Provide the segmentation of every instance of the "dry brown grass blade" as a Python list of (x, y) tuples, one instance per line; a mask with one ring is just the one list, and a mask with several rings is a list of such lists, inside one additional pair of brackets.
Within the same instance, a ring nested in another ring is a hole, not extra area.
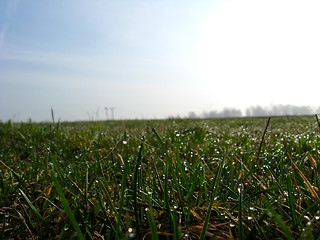
[(291, 161), (293, 165), (298, 172), (301, 177), (304, 181), (308, 188), (311, 194), (316, 200), (320, 200), (319, 196), (318, 195), (314, 189), (314, 188), (308, 180), (304, 175), (303, 173), (297, 166), (293, 161)]
[(35, 239), (32, 232), (26, 222), (26, 221), (20, 212), (16, 210), (16, 212), (18, 216), (18, 217), (22, 223), (25, 227), (27, 231), (28, 231), (31, 236), (31, 237), (33, 240)]
[(309, 153), (308, 156), (309, 154), (309, 158), (310, 158), (313, 165), (316, 170), (317, 168), (317, 162), (313, 156)]
[(200, 216), (199, 214), (192, 210), (190, 210), (190, 211), (194, 217), (198, 219), (199, 221), (203, 221), (203, 220)]

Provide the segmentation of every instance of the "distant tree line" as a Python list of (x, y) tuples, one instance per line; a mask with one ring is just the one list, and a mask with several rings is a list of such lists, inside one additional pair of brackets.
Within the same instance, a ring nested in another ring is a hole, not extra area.
[(257, 105), (258, 106), (253, 106), (246, 108), (244, 114), (241, 110), (234, 108), (225, 108), (221, 111), (216, 111), (216, 110), (208, 112), (203, 112), (200, 114), (193, 112), (189, 112), (187, 118), (217, 118), (240, 117), (252, 117), (275, 116), (280, 116), (303, 115), (312, 115), (316, 113), (320, 113), (320, 107), (316, 108), (308, 106), (283, 105), (277, 105), (270, 107), (264, 107)]

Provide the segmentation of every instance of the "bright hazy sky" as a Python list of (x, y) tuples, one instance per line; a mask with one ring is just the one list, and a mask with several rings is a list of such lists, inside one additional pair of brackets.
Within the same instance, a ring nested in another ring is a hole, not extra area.
[(56, 119), (73, 120), (106, 119), (105, 107), (114, 107), (114, 115), (116, 119), (154, 118), (163, 118), (176, 115), (185, 116), (191, 111), (198, 113), (230, 107), (242, 109), (258, 105), (267, 106), (281, 104), (306, 105), (319, 106), (320, 66), (320, 1), (316, 0), (250, 0), (190, 1), (186, 0), (136, 1), (94, 1), (76, 0), (60, 1), (38, 0), (0, 0), (0, 120), (26, 121), (30, 118), (34, 121), (42, 121), (51, 120), (50, 111), (53, 107)]

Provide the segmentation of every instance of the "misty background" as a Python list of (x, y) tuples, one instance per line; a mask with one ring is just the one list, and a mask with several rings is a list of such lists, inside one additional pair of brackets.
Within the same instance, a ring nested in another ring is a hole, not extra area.
[(57, 120), (65, 121), (120, 119), (161, 119), (171, 117), (212, 117), (313, 114), (318, 112), (320, 80), (320, 1), (316, 0), (202, 0), (149, 1), (145, 0), (94, 1), (78, 0), (59, 1), (41, 0), (0, 0), (0, 121), (12, 120), (17, 121), (51, 121), (51, 107)]
[(188, 118), (218, 118), (241, 117), (256, 117), (279, 116), (300, 116), (313, 115), (320, 112), (320, 107), (316, 108), (308, 106), (281, 105), (274, 106), (266, 107), (257, 106), (253, 106), (246, 108), (244, 112), (238, 109), (234, 108), (225, 108), (221, 111), (214, 111), (198, 113), (192, 111), (188, 113)]
[[(184, 118), (195, 119), (202, 118), (206, 119), (217, 118), (229, 118), (252, 117), (266, 117), (273, 116), (271, 117), (292, 116), (309, 116), (314, 115), (320, 113), (320, 107), (317, 108), (308, 106), (282, 105), (278, 105), (274, 106), (264, 107), (258, 105), (256, 106), (251, 106), (242, 111), (239, 109), (226, 107), (220, 111), (212, 110), (208, 112), (204, 111), (200, 112), (190, 111), (187, 115), (183, 116), (179, 115), (172, 115), (167, 118)], [(99, 108), (95, 111), (87, 112), (88, 120), (92, 121), (97, 120), (115, 120), (115, 109), (111, 107), (105, 107), (105, 113), (102, 111), (101, 113)], [(145, 119), (142, 115), (140, 119)]]

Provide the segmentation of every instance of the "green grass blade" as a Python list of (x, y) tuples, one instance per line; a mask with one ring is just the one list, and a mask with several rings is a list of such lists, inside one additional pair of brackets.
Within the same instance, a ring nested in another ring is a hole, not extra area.
[(208, 225), (210, 218), (213, 205), (216, 192), (220, 181), (222, 172), (225, 162), (225, 157), (224, 157), (221, 162), (218, 168), (218, 170), (214, 180), (212, 189), (211, 193), (210, 202), (205, 219), (201, 233), (200, 238), (200, 240), (204, 240), (207, 230)]
[(198, 166), (195, 173), (194, 173), (192, 177), (189, 181), (190, 183), (191, 181), (191, 186), (189, 186), (189, 190), (185, 198), (187, 202), (188, 201), (189, 201), (194, 193), (196, 187), (199, 181), (200, 167), (202, 165), (198, 164)]
[(103, 179), (99, 177), (97, 177), (98, 181), (98, 186), (102, 193), (105, 198), (106, 202), (107, 202), (109, 207), (111, 211), (111, 213), (116, 219), (116, 217), (118, 214), (118, 213), (115, 206), (113, 201), (110, 195), (110, 193), (106, 185), (105, 181), (103, 181)]
[[(118, 213), (118, 219), (116, 227), (116, 238), (119, 239), (119, 235), (121, 230), (120, 227), (120, 221), (123, 209), (125, 194), (127, 186), (127, 181), (129, 166), (127, 158), (128, 158), (128, 147), (126, 143), (125, 152), (125, 158), (123, 168), (123, 172), (121, 180), (121, 186), (120, 197), (120, 201)], [(124, 136), (124, 141), (127, 141), (127, 135), (125, 131)]]
[(239, 189), (238, 207), (238, 218), (239, 236), (239, 240), (242, 240), (244, 238), (243, 227), (243, 217), (242, 219), (243, 215), (242, 213), (243, 207), (242, 190), (242, 185)]
[(148, 223), (150, 228), (151, 234), (153, 240), (158, 240), (159, 238), (157, 233), (157, 229), (156, 224), (154, 218), (153, 210), (151, 202), (151, 200), (149, 197), (149, 206), (146, 212)]
[(0, 240), (4, 240), (6, 230), (7, 216), (4, 216), (3, 224), (2, 225), (2, 229), (0, 237)]
[(45, 227), (52, 235), (56, 235), (55, 230), (49, 225), (48, 224), (40, 214), (29, 199), (24, 192), (20, 189), (19, 190), (19, 191), (21, 195), (25, 200), (27, 203), (27, 204), (35, 215), (36, 217)]
[(286, 197), (286, 195), (285, 195), (283, 187), (282, 188), (281, 184), (278, 179), (274, 172), (273, 172), (269, 166), (267, 168), (268, 172), (269, 171), (273, 178), (280, 192), (283, 197)]
[(51, 106), (51, 113), (52, 121), (54, 124), (55, 121), (53, 108)]
[(286, 239), (293, 240), (294, 240), (294, 238), (287, 225), (283, 220), (280, 214), (277, 213), (273, 208), (269, 202), (269, 200), (265, 199), (264, 200), (264, 204), (266, 208), (273, 217), (275, 222), (276, 222), (283, 232), (285, 234), (286, 238)]
[(287, 185), (288, 191), (289, 205), (292, 217), (293, 225), (294, 228), (297, 228), (297, 219), (295, 209), (294, 197), (293, 194), (292, 185), (290, 177), (287, 177)]
[(156, 137), (159, 141), (162, 147), (162, 150), (165, 152), (166, 156), (166, 161), (165, 172), (164, 189), (164, 202), (165, 206), (168, 216), (170, 215), (170, 203), (168, 193), (168, 182), (169, 172), (169, 168), (171, 165), (171, 161), (170, 161), (166, 146), (164, 144), (161, 138), (155, 129), (154, 127), (152, 130)]
[(142, 142), (140, 146), (140, 148), (136, 164), (135, 169), (133, 183), (133, 191), (134, 209), (135, 215), (137, 227), (137, 232), (139, 238), (141, 236), (140, 223), (140, 208), (137, 203), (138, 184), (138, 180), (139, 168), (141, 164), (142, 158), (143, 142)]
[(111, 230), (110, 233), (111, 235), (111, 232), (115, 233), (116, 231), (112, 222), (110, 218), (107, 213), (109, 211), (106, 208), (105, 203), (104, 205), (104, 200), (101, 193), (100, 192), (98, 188), (97, 190), (99, 191), (97, 191), (99, 203), (102, 210), (103, 210), (102, 213), (106, 220), (109, 224), (110, 227), (111, 225), (112, 232)]
[(59, 195), (63, 206), (67, 214), (68, 215), (72, 225), (77, 234), (78, 239), (83, 240), (85, 239), (82, 233), (78, 223), (75, 218), (73, 213), (69, 206), (64, 194), (63, 195), (62, 189), (59, 182), (58, 181), (57, 177), (55, 176), (55, 172), (51, 171), (51, 177), (57, 191)]

